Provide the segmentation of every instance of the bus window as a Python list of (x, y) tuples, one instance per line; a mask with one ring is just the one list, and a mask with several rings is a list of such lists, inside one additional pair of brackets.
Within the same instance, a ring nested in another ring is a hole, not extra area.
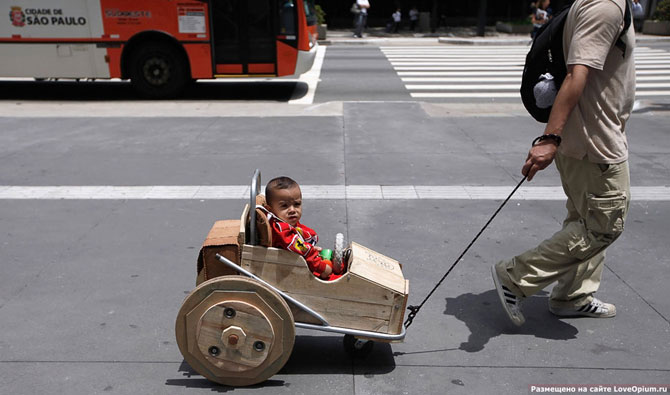
[(304, 7), (308, 26), (313, 26), (317, 24), (317, 20), (316, 11), (313, 1), (314, 0), (304, 0)]
[(297, 34), (296, 25), (296, 9), (295, 4), (293, 0), (280, 0), (280, 19), (279, 34), (286, 36), (294, 36)]

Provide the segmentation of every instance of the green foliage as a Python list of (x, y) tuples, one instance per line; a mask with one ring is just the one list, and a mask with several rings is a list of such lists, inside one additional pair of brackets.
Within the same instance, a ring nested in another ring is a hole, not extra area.
[(530, 17), (526, 17), (526, 18), (512, 20), (509, 22), (513, 25), (532, 25)]
[(670, 21), (670, 0), (663, 0), (658, 3), (653, 19), (663, 21)]
[(317, 18), (317, 23), (321, 25), (324, 24), (325, 24), (325, 18), (326, 14), (325, 12), (320, 5), (315, 5), (316, 14)]

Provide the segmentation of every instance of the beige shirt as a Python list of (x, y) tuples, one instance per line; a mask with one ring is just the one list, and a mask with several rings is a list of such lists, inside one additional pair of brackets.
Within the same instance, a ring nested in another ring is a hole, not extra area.
[(634, 30), (631, 26), (622, 38), (626, 46), (625, 58), (622, 51), (614, 45), (624, 27), (625, 0), (577, 0), (572, 6), (566, 19), (563, 36), (563, 45), (567, 65), (584, 65), (591, 68), (585, 88), (575, 108), (568, 119), (562, 134), (563, 142), (559, 148), (561, 154), (578, 159), (588, 158), (592, 163), (620, 163), (628, 159), (628, 146), (625, 131), (625, 127), (633, 107), (635, 91), (635, 69), (633, 51), (635, 44)]

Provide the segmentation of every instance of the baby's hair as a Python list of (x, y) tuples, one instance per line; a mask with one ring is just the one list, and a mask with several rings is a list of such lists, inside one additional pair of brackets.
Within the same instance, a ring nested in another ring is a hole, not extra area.
[(289, 189), (298, 186), (297, 182), (290, 178), (285, 176), (281, 176), (273, 179), (267, 183), (265, 190), (266, 202), (270, 205), (273, 199), (275, 191), (283, 189)]

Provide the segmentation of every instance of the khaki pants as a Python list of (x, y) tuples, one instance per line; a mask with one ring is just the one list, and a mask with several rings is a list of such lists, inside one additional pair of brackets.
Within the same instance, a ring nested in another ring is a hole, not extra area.
[(629, 171), (627, 162), (609, 165), (597, 164), (556, 154), (555, 162), (560, 174), (563, 188), (568, 198), (566, 206), (568, 213), (561, 230), (535, 248), (511, 259), (502, 261), (495, 266), (502, 283), (518, 295), (531, 296), (554, 282), (559, 282), (553, 289), (550, 299), (550, 306), (557, 308), (574, 308), (590, 303), (593, 293), (599, 289), (605, 256), (605, 249), (617, 239), (623, 230), (630, 199)]

